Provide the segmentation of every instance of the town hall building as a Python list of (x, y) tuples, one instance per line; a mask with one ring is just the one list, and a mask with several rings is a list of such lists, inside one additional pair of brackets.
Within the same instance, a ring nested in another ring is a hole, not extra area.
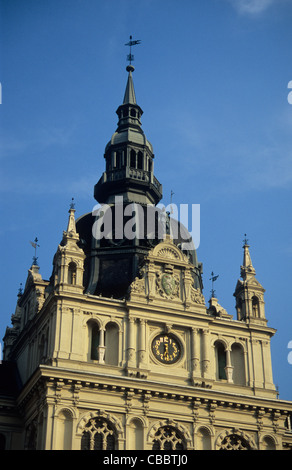
[[(94, 197), (101, 207), (78, 218), (72, 203), (54, 257), (51, 278), (44, 280), (36, 258), (28, 271), (25, 287), (19, 294), (11, 325), (5, 332), (3, 361), (0, 367), (0, 448), (8, 450), (26, 449), (33, 450), (268, 450), (292, 449), (292, 402), (280, 400), (273, 381), (270, 342), (276, 330), (269, 325), (266, 316), (263, 287), (257, 279), (247, 239), (243, 245), (240, 279), (235, 280), (235, 310), (231, 313), (225, 310), (213, 294), (209, 300), (205, 298), (202, 279), (202, 262), (198, 260), (195, 246), (186, 228), (168, 213), (155, 209), (162, 197), (162, 186), (154, 174), (154, 150), (142, 129), (141, 118), (143, 111), (136, 101), (133, 80), (134, 66), (127, 65), (128, 76), (123, 102), (117, 109), (118, 125), (104, 151), (105, 170), (94, 187)], [(133, 213), (139, 216), (133, 225)]]

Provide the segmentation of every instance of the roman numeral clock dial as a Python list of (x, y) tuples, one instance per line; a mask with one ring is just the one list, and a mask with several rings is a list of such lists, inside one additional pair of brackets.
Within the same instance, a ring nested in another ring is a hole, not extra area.
[(165, 364), (172, 364), (176, 362), (180, 358), (181, 352), (181, 348), (179, 342), (173, 335), (166, 334), (162, 334), (155, 337), (152, 343), (152, 351), (156, 359)]

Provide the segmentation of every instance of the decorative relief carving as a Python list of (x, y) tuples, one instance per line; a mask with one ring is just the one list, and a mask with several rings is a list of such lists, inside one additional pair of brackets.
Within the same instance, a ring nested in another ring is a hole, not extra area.
[(205, 300), (203, 295), (199, 289), (195, 289), (194, 287), (191, 287), (190, 295), (192, 303), (196, 303), (205, 305)]
[(140, 267), (139, 274), (131, 284), (129, 291), (131, 298), (139, 299), (139, 301), (170, 300), (181, 301), (185, 308), (189, 308), (193, 303), (205, 307), (205, 300), (203, 295), (200, 290), (194, 287), (193, 266), (170, 238), (167, 238), (152, 249), (145, 260), (145, 264)]
[(169, 247), (165, 247), (161, 249), (157, 252), (157, 257), (161, 258), (172, 259), (179, 259), (179, 256), (177, 252), (173, 249)]
[(131, 293), (141, 293), (145, 292), (145, 282), (144, 278), (140, 279), (137, 276), (134, 281), (131, 285), (130, 289)]
[(164, 273), (162, 274), (157, 274), (157, 281), (158, 291), (159, 295), (163, 297), (163, 298), (172, 299), (179, 296), (179, 276), (177, 275), (172, 275), (168, 273)]

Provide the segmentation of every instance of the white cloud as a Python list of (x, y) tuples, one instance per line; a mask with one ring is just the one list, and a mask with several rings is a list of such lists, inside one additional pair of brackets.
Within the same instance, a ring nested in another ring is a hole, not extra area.
[(244, 14), (255, 15), (259, 14), (263, 12), (274, 3), (275, 3), (275, 0), (229, 0), (230, 3), (236, 8), (239, 13)]

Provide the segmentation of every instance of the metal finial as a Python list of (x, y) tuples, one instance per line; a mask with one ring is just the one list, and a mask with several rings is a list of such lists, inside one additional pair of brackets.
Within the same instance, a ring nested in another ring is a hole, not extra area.
[(141, 40), (132, 40), (132, 36), (130, 36), (130, 41), (124, 45), (131, 47), (130, 48), (130, 52), (127, 56), (127, 60), (129, 61), (130, 68), (131, 67), (131, 63), (134, 59), (134, 55), (131, 52), (131, 50), (132, 46), (137, 45), (141, 43)]
[(30, 241), (31, 245), (33, 246), (35, 250), (35, 254), (33, 258), (33, 265), (37, 265), (37, 259), (38, 259), (36, 255), (37, 249), (37, 247), (40, 247), (40, 245), (36, 243), (38, 242), (37, 236), (34, 241), (35, 242)]
[(245, 237), (243, 241), (244, 245), (248, 245), (248, 239), (246, 238), (247, 236), (247, 234), (244, 234), (244, 238)]
[(170, 213), (172, 214), (173, 213), (172, 202), (172, 198), (175, 193), (171, 190), (170, 199), (170, 210), (171, 208)]
[(214, 273), (212, 270), (211, 274), (211, 278), (209, 280), (213, 281), (212, 282), (211, 297), (215, 297), (214, 283), (217, 279), (220, 276), (218, 275), (214, 275)]
[(72, 198), (70, 205), (70, 209), (75, 209), (75, 207), (74, 198)]

